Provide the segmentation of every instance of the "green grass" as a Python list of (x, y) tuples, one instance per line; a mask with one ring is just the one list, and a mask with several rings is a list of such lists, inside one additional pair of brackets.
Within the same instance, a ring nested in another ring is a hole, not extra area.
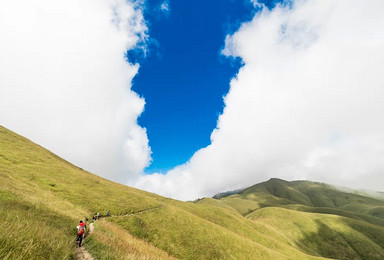
[(248, 214), (252, 211), (260, 208), (273, 206), (286, 207), (289, 205), (298, 205), (310, 207), (331, 208), (367, 215), (384, 219), (384, 201), (354, 193), (349, 193), (341, 191), (327, 184), (304, 181), (299, 181), (289, 182), (278, 179), (271, 179), (269, 181), (252, 186), (236, 194), (220, 198), (225, 204), (234, 208), (244, 215)]
[(114, 259), (118, 260), (123, 259), (175, 259), (166, 253), (140, 239), (136, 238), (120, 227), (105, 220), (102, 220), (95, 223), (96, 228), (92, 235), (85, 240), (85, 245), (89, 251), (91, 251), (93, 256), (97, 259)]
[[(223, 224), (229, 224), (230, 218), (222, 219), (219, 217), (214, 217), (215, 220), (221, 220), (221, 225), (215, 224), (209, 217), (203, 218), (190, 211), (169, 205), (158, 209), (141, 214), (124, 217), (112, 217), (111, 221), (121, 226), (135, 236), (144, 240), (180, 259), (251, 259), (257, 257), (265, 259), (287, 259), (288, 256), (264, 246), (259, 242), (251, 239), (237, 230), (223, 226)], [(309, 257), (298, 252), (302, 259), (309, 259)], [(235, 226), (242, 226), (242, 224), (235, 224)], [(291, 252), (296, 251), (291, 247)], [(258, 234), (260, 241), (262, 236)], [(196, 210), (201, 213), (200, 209)], [(176, 231), (175, 227), (179, 228)], [(274, 245), (278, 243), (271, 243)]]
[(58, 157), (47, 150), (0, 126), (0, 211), (3, 217), (0, 223), (0, 259), (74, 259), (75, 227), (80, 219), (89, 218), (96, 212), (104, 213), (109, 209), (112, 217), (95, 222), (95, 232), (84, 241), (84, 245), (90, 253), (98, 259), (314, 259), (325, 257), (345, 259), (383, 259), (383, 202), (364, 196), (337, 191), (326, 185), (307, 182), (287, 182), (275, 179), (255, 186), (219, 200), (206, 198), (195, 203), (176, 201), (109, 181), (87, 172)]
[(0, 208), (5, 220), (0, 222), (0, 233), (5, 235), (0, 236), (0, 259), (72, 259), (74, 251), (75, 227), (80, 219), (89, 218), (96, 212), (104, 213), (108, 209), (113, 214), (125, 214), (160, 205), (164, 199), (159, 196), (111, 182), (89, 173), (56, 156), (47, 150), (4, 128), (0, 127)]
[(0, 224), (0, 229), (1, 233), (0, 240), (0, 259), (58, 259), (62, 258), (69, 259), (73, 258), (73, 251), (71, 245), (73, 245), (73, 221), (69, 218), (58, 214), (50, 210), (43, 206), (39, 206), (35, 204), (28, 203), (18, 198), (13, 194), (2, 191), (0, 194), (0, 211), (2, 216)]
[(333, 208), (319, 207), (311, 207), (300, 205), (294, 204), (290, 204), (292, 205), (285, 205), (280, 207), (306, 212), (318, 213), (336, 215), (350, 218), (358, 220), (367, 222), (368, 223), (384, 227), (384, 219), (370, 215), (364, 214), (355, 213), (350, 211), (337, 209)]
[[(384, 201), (359, 194), (340, 191), (330, 185), (305, 181), (289, 182), (277, 179), (272, 179), (266, 182), (255, 185), (235, 194), (220, 198), (216, 204), (230, 206), (248, 219), (280, 232), (289, 244), (298, 248), (308, 254), (340, 259), (384, 259), (384, 220), (382, 212)], [(204, 203), (203, 199), (198, 203)], [(215, 204), (210, 202), (211, 206)]]
[(281, 208), (269, 207), (255, 211), (247, 217), (255, 222), (264, 223), (269, 226), (272, 226), (280, 230), (282, 234), (304, 251), (311, 254), (315, 254), (331, 258), (342, 259), (383, 259), (384, 255), (384, 250), (382, 246), (384, 245), (384, 228), (380, 227), (361, 221), (343, 217), (313, 213), (305, 213)]

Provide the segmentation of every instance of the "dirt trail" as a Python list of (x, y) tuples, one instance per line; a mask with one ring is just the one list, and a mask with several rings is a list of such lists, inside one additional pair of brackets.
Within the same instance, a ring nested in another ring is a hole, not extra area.
[[(75, 259), (78, 260), (94, 260), (94, 259), (87, 251), (84, 247), (84, 246), (80, 247), (76, 247), (75, 250)], [(136, 212), (119, 215), (111, 216), (112, 217), (124, 217), (143, 213), (161, 208), (165, 206), (165, 204), (163, 204), (154, 207), (137, 211)], [(90, 223), (89, 227), (89, 231), (86, 235), (85, 238), (93, 233), (94, 229), (94, 227), (93, 223)], [(85, 240), (84, 238), (83, 242)]]
[(124, 214), (123, 212), (123, 214), (110, 216), (110, 218), (122, 217), (133, 216), (131, 215), (136, 215), (149, 212), (150, 211), (151, 211), (165, 207), (165, 204), (161, 204), (163, 205), (160, 205), (150, 208), (139, 210), (138, 211)]
[[(75, 259), (80, 260), (94, 260), (94, 259), (87, 251), (84, 247), (84, 246), (80, 247), (76, 247), (75, 250)], [(86, 237), (92, 234), (94, 230), (94, 226), (93, 223), (90, 223), (89, 228), (89, 232), (88, 232)]]
[(94, 258), (88, 253), (84, 247), (78, 247), (80, 248), (76, 248), (75, 253), (75, 259), (80, 260), (94, 260)]
[(88, 235), (92, 234), (94, 230), (94, 226), (93, 223), (90, 223), (90, 227)]

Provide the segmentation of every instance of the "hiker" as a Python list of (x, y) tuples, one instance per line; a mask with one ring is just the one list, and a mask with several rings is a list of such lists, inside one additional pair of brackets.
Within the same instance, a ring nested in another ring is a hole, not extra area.
[(106, 216), (109, 217), (110, 215), (110, 213), (108, 209), (106, 212)]
[(79, 247), (81, 247), (82, 242), (85, 231), (85, 223), (81, 220), (80, 219), (79, 225), (77, 227), (77, 236), (76, 241), (80, 241), (78, 243)]
[(85, 218), (84, 225), (85, 229), (87, 229), (87, 224), (89, 220), (88, 218)]
[(97, 218), (98, 220), (100, 216), (100, 215), (99, 211), (96, 216)]

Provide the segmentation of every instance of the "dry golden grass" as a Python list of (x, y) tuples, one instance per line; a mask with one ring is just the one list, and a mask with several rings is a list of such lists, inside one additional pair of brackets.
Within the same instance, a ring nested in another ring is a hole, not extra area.
[[(142, 260), (161, 259), (176, 259), (165, 252), (142, 240), (135, 238), (129, 233), (118, 226), (105, 220), (96, 221), (94, 233), (92, 233), (92, 237), (87, 238), (85, 245), (89, 251), (98, 259), (138, 259)], [(103, 252), (100, 252), (101, 247)]]

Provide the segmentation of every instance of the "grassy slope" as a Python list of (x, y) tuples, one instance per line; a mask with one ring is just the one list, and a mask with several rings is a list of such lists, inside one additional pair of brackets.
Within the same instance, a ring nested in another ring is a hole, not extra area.
[[(104, 212), (108, 209), (115, 213), (126, 213), (145, 209), (161, 204), (161, 197), (111, 182), (84, 171), (74, 166), (43, 148), (19, 136), (4, 128), (0, 127), (0, 212), (5, 212), (5, 221), (0, 222), (0, 251), (0, 259), (72, 259), (76, 225), (79, 219), (91, 218), (93, 212)], [(142, 245), (141, 251), (153, 252), (152, 247), (141, 241)]]
[(273, 207), (268, 207), (255, 211), (247, 217), (257, 222), (261, 222), (274, 227), (281, 231), (285, 237), (292, 241), (300, 248), (308, 253), (321, 255), (327, 257), (339, 259), (383, 259), (384, 255), (384, 228), (353, 219), (326, 214), (306, 213), (285, 209)]
[(232, 209), (176, 201), (111, 182), (82, 170), (26, 139), (0, 126), (0, 210), (5, 213), (5, 219), (0, 224), (0, 259), (68, 259), (73, 258), (75, 227), (79, 219), (90, 218), (94, 212), (104, 212), (109, 209), (113, 216), (106, 221), (97, 223), (95, 233), (84, 243), (91, 253), (101, 259), (141, 258), (150, 259), (168, 258), (172, 256), (185, 259), (213, 259), (236, 258), (283, 259), (294, 258), (313, 259), (285, 242), (268, 236), (254, 228), (254, 224)]
[[(111, 182), (77, 168), (43, 148), (0, 126), (0, 212), (4, 212), (4, 221), (0, 221), (0, 259), (73, 259), (75, 228), (78, 220), (90, 216), (95, 212), (111, 211), (112, 217), (96, 223), (95, 233), (85, 241), (85, 245), (90, 252), (99, 259), (163, 259), (175, 257), (185, 259), (315, 259), (314, 255), (333, 256), (312, 246), (317, 243), (304, 244), (302, 235), (292, 235), (291, 232), (302, 232), (290, 227), (291, 219), (280, 220), (285, 211), (298, 215), (293, 217), (307, 217), (309, 222), (308, 229), (302, 231), (310, 237), (315, 237), (314, 221), (321, 221), (328, 227), (335, 225), (343, 236), (350, 237), (349, 232), (360, 230), (367, 231), (367, 223), (349, 218), (332, 218), (328, 215), (323, 219), (324, 214), (314, 214), (279, 208), (269, 212), (264, 209), (245, 217), (250, 212), (239, 212), (233, 208), (241, 203), (231, 203), (230, 197), (221, 200), (205, 199), (198, 203), (186, 203), (173, 200)], [(270, 194), (258, 195), (260, 200), (249, 200), (251, 193), (246, 195), (234, 195), (244, 203), (241, 207), (248, 208), (247, 201), (254, 207), (260, 208), (273, 202), (288, 206), (304, 206), (285, 198), (279, 198)], [(364, 232), (365, 240), (356, 240), (371, 248), (377, 254), (381, 254), (382, 235), (370, 229), (369, 234)], [(356, 213), (365, 216), (381, 205), (370, 206)], [(320, 237), (319, 243), (332, 247), (327, 241), (328, 237)], [(274, 221), (281, 225), (287, 224), (286, 230), (281, 226), (275, 225)], [(344, 227), (349, 227), (346, 233), (341, 232)], [(341, 225), (347, 221), (353, 221), (348, 224)], [(309, 208), (314, 205), (304, 204)], [(370, 218), (377, 218), (374, 213)], [(374, 246), (372, 241), (379, 246)], [(300, 202), (306, 201), (300, 198)]]
[(221, 198), (216, 202), (210, 198), (206, 203), (203, 199), (200, 203), (216, 204), (221, 207), (230, 206), (235, 209), (241, 214), (259, 224), (264, 224), (268, 227), (278, 230), (287, 240), (290, 245), (298, 247), (308, 254), (340, 259), (384, 259), (384, 220), (381, 210), (384, 205), (384, 201), (352, 193), (342, 192), (329, 185), (305, 181), (289, 182), (277, 179), (272, 180), (252, 186), (236, 194)]
[(135, 237), (120, 227), (103, 219), (103, 220), (95, 222), (95, 230), (92, 235), (87, 238), (86, 243), (87, 248), (96, 259), (175, 259), (166, 253), (147, 243)]

